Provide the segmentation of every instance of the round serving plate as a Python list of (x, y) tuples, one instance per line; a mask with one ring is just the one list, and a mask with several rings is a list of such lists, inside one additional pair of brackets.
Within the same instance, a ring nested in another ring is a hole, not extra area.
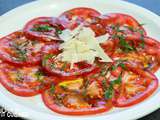
[[(0, 17), (0, 38), (16, 30), (22, 29), (22, 28), (27, 21), (35, 17), (42, 16), (56, 16), (60, 15), (64, 11), (72, 8), (79, 7), (88, 7), (93, 8), (99, 11), (103, 14), (104, 13), (118, 12), (119, 13), (126, 13), (136, 18), (140, 23), (144, 23), (147, 31), (148, 35), (160, 41), (160, 17), (149, 11), (143, 8), (127, 2), (118, 0), (38, 0), (14, 9)], [(106, 112), (101, 114), (94, 115), (78, 116), (67, 116), (58, 114), (53, 112), (44, 106), (40, 95), (33, 97), (26, 98), (24, 97), (19, 97), (12, 94), (7, 91), (4, 87), (0, 85), (0, 105), (22, 117), (30, 119), (39, 120), (72, 120), (70, 119), (79, 120), (117, 120), (127, 120), (136, 119), (146, 115), (152, 112), (160, 107), (160, 89), (157, 90), (151, 97), (147, 99), (143, 102), (131, 107), (121, 109), (117, 108), (112, 109), (110, 112)], [(160, 80), (160, 69), (156, 74)]]

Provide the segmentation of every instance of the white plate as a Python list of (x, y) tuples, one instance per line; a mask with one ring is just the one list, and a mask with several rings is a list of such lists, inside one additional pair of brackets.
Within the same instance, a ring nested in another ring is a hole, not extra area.
[[(9, 33), (22, 28), (25, 23), (32, 18), (39, 16), (57, 16), (66, 10), (76, 7), (89, 7), (94, 8), (103, 13), (116, 12), (127, 13), (133, 16), (141, 23), (146, 23), (145, 28), (147, 31), (148, 35), (152, 37), (160, 40), (160, 33), (159, 35), (160, 27), (160, 18), (153, 13), (145, 9), (129, 3), (123, 1), (115, 0), (58, 0), (40, 0), (25, 5), (17, 8), (5, 14), (0, 17), (0, 37), (9, 34)], [(148, 114), (152, 112), (160, 107), (160, 88), (149, 98), (143, 102), (132, 107), (127, 108), (123, 109), (113, 109), (112, 111), (96, 115), (88, 116), (77, 116), (79, 117), (71, 116), (66, 116), (55, 113), (46, 108), (43, 103), (40, 95), (33, 97), (26, 98), (22, 97), (18, 97), (10, 93), (1, 86), (0, 87), (0, 105), (13, 112), (21, 116), (29, 119), (40, 120), (72, 120), (70, 119), (79, 120), (116, 120), (127, 120), (136, 119)], [(157, 75), (160, 79), (160, 71), (158, 71)]]

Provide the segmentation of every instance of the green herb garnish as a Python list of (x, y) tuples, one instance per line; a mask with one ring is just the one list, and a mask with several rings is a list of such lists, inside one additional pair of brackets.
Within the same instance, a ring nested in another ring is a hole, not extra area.
[(38, 81), (43, 81), (43, 79), (44, 73), (42, 71), (38, 71), (35, 73), (35, 77), (36, 76)]
[(107, 101), (107, 99), (111, 99), (113, 97), (114, 93), (113, 86), (111, 86), (105, 91), (104, 96), (104, 97)]
[[(12, 46), (13, 48), (14, 46), (15, 51), (18, 55), (18, 58), (17, 56), (16, 60), (21, 61), (26, 61), (27, 59), (27, 54), (26, 56), (27, 50), (26, 49), (22, 49), (22, 46), (18, 45), (13, 43)], [(23, 47), (24, 47), (24, 46), (23, 45)]]
[(67, 66), (67, 62), (64, 62), (61, 69), (64, 70), (65, 70)]
[(126, 67), (124, 63), (119, 63), (118, 66), (119, 66), (123, 69), (126, 69)]
[(136, 49), (132, 46), (126, 41), (124, 36), (122, 35), (121, 35), (117, 37), (119, 37), (119, 43), (120, 47), (123, 47), (121, 49), (126, 52), (132, 51)]
[(16, 74), (16, 80), (18, 81), (22, 81), (23, 80), (23, 76), (21, 72), (19, 71), (17, 71)]
[[(104, 97), (107, 101), (107, 99), (111, 99), (113, 97), (114, 93), (114, 85), (119, 84), (121, 84), (122, 80), (122, 72), (117, 79), (112, 81), (111, 81), (110, 85), (107, 89), (105, 88), (106, 89), (104, 95)], [(102, 84), (103, 84), (103, 83), (102, 82)]]
[(34, 28), (30, 29), (33, 31), (35, 31), (44, 32), (53, 30), (53, 27), (52, 27), (48, 25), (35, 25)]
[(42, 66), (45, 66), (48, 60), (49, 59), (54, 57), (54, 55), (52, 54), (47, 54), (47, 56), (46, 54), (42, 60)]
[(51, 93), (54, 93), (55, 89), (55, 85), (53, 84), (52, 84), (49, 90), (50, 90)]
[(120, 84), (122, 81), (122, 73), (121, 73), (116, 80), (111, 81), (111, 85), (114, 86), (116, 84)]

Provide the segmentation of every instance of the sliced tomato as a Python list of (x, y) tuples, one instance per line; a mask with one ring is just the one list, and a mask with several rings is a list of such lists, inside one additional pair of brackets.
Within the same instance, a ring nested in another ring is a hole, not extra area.
[(63, 91), (62, 88), (56, 86), (54, 92), (51, 91), (51, 89), (47, 90), (48, 91), (43, 92), (42, 97), (43, 100), (45, 105), (53, 111), (61, 114), (70, 115), (84, 115), (95, 114), (105, 112), (111, 109), (112, 107), (112, 102), (110, 100), (96, 99), (90, 99), (87, 101), (85, 97), (81, 94), (79, 92), (79, 94), (72, 92), (67, 93), (67, 91)]
[(60, 41), (59, 34), (61, 34), (62, 30), (64, 29), (61, 24), (59, 20), (57, 18), (49, 17), (39, 17), (37, 18), (36, 18), (28, 22), (24, 27), (23, 32), (24, 30), (25, 36), (29, 39), (33, 40), (37, 39), (35, 40), (46, 41)]
[(116, 107), (126, 107), (134, 105), (139, 103), (143, 101), (147, 98), (153, 94), (158, 87), (158, 80), (155, 75), (147, 71), (141, 70), (142, 69), (135, 67), (130, 66), (132, 65), (127, 64), (127, 69), (128, 69), (124, 74), (123, 79), (122, 77), (122, 82), (121, 89), (119, 89), (120, 93), (119, 95), (115, 96), (115, 98), (113, 100), (113, 105)]
[(122, 71), (122, 69), (119, 65), (116, 69), (115, 67), (115, 70), (112, 70), (111, 73), (113, 76), (118, 77)]
[(139, 36), (139, 39), (142, 35), (146, 35), (146, 32), (142, 26), (142, 25), (139, 24), (138, 21), (129, 15), (120, 13), (112, 13), (105, 15), (101, 16), (101, 25), (106, 26), (107, 32), (111, 34), (115, 34), (115, 32), (126, 34), (128, 35), (129, 34), (137, 36)]
[(60, 49), (59, 51), (60, 43), (54, 42), (49, 42), (47, 43), (46, 43), (44, 47), (42, 49), (42, 54), (44, 55), (45, 54), (52, 53), (57, 55), (58, 54), (62, 51)]
[(94, 18), (94, 21), (97, 16), (100, 16), (100, 13), (97, 11), (91, 8), (81, 7), (77, 8), (76, 8), (66, 11), (59, 16), (60, 20), (61, 20), (64, 27), (69, 29), (73, 29), (79, 25), (83, 23), (91, 23), (93, 20)]
[(110, 58), (114, 52), (116, 48), (117, 42), (114, 40), (115, 41), (111, 40), (106, 40), (106, 41), (100, 44), (103, 49), (104, 49), (105, 53), (107, 53), (108, 56), (109, 54)]
[(39, 66), (27, 67), (18, 68), (14, 66), (5, 63), (1, 63), (0, 66), (0, 82), (7, 90), (16, 95), (26, 97), (33, 96), (38, 94), (44, 91), (44, 90), (49, 88), (51, 84), (55, 81), (57, 81), (56, 79), (58, 78), (54, 77), (50, 77), (46, 76), (45, 75), (42, 71), (42, 70)]
[[(149, 70), (153, 72), (156, 72), (158, 69), (160, 65), (160, 56), (159, 58), (160, 52), (160, 43), (154, 39), (146, 36), (143, 37), (143, 39), (139, 39), (139, 37), (128, 36), (125, 40), (129, 42), (132, 41), (134, 44), (136, 50), (133, 50), (129, 52), (125, 52), (121, 50), (118, 46), (117, 44), (116, 47), (111, 55), (111, 56), (114, 60), (117, 59), (125, 60), (129, 62), (131, 64), (135, 66), (141, 66), (141, 69)], [(115, 40), (113, 40), (114, 42), (115, 44)]]
[(98, 69), (95, 65), (87, 64), (89, 63), (83, 62), (75, 63), (73, 67), (71, 69), (71, 64), (67, 62), (64, 62), (58, 59), (57, 56), (58, 55), (52, 54), (48, 54), (44, 55), (42, 59), (43, 59), (43, 60), (42, 64), (44, 68), (48, 73), (52, 75), (56, 75), (62, 78), (61, 79), (65, 78), (64, 79), (68, 78), (69, 79), (74, 79), (72, 78), (76, 77), (89, 74), (89, 73), (94, 72)]
[(23, 32), (19, 31), (17, 31), (5, 37), (1, 38), (0, 43), (0, 57), (2, 60), (15, 65), (22, 66), (36, 65), (40, 63), (41, 57), (41, 49), (45, 44), (42, 42), (34, 40), (34, 41), (29, 40), (24, 36)]

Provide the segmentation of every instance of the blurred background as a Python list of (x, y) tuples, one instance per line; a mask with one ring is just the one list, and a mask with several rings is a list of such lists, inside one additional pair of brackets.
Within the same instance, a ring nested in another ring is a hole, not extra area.
[[(157, 14), (158, 15), (160, 15), (160, 0), (124, 0), (132, 3), (133, 3), (148, 9), (149, 10)], [(34, 0), (0, 0), (0, 16), (10, 10), (16, 7), (32, 1), (36, 1)], [(160, 120), (160, 109), (152, 113), (151, 114), (144, 117), (138, 120)], [(2, 117), (2, 112), (6, 111), (5, 110), (4, 108), (0, 107), (0, 118), (3, 118), (7, 115), (3, 115)], [(13, 117), (10, 117), (10, 119), (13, 119)], [(23, 120), (22, 118), (19, 120)], [(10, 114), (12, 114), (11, 112)], [(12, 116), (14, 116), (13, 114)]]

